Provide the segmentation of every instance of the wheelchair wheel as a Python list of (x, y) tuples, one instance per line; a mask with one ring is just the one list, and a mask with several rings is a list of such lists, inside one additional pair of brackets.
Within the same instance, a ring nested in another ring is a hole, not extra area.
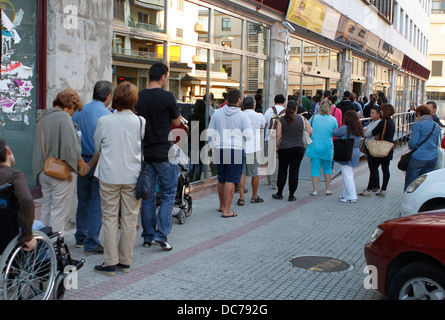
[(48, 300), (51, 296), (55, 281), (57, 269), (57, 259), (53, 243), (46, 235), (38, 231), (34, 231), (34, 236), (37, 241), (35, 249), (29, 252), (25, 252), (19, 242), (18, 237), (14, 238), (4, 251), (0, 260), (0, 297), (4, 300)]

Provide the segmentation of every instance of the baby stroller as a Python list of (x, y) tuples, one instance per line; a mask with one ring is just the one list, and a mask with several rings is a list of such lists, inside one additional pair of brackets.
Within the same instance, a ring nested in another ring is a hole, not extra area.
[[(67, 246), (59, 233), (53, 233), (50, 227), (40, 227), (32, 232), (37, 243), (35, 249), (28, 252), (24, 251), (18, 236), (20, 232), (17, 219), (17, 200), (14, 195), (10, 184), (0, 186), (0, 232), (1, 236), (0, 247), (0, 300), (62, 300), (66, 291), (68, 280), (74, 279), (75, 273), (84, 265), (84, 260), (77, 261), (72, 259)], [(35, 220), (33, 228), (37, 225)]]
[[(190, 194), (190, 182), (188, 176), (188, 170), (186, 169), (188, 166), (188, 158), (176, 144), (173, 147), (176, 154), (176, 162), (179, 168), (178, 173), (178, 185), (175, 200), (175, 208), (179, 208), (179, 211), (175, 210), (173, 211), (172, 216), (176, 218), (179, 224), (185, 224), (186, 218), (191, 216), (193, 208), (192, 207), (192, 198)], [(158, 186), (156, 187), (157, 195), (157, 207), (159, 207), (161, 203), (161, 193)]]

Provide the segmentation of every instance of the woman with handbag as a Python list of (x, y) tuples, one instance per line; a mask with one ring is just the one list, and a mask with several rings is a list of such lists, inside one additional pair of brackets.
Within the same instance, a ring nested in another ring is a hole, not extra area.
[(335, 117), (331, 116), (332, 106), (329, 101), (322, 101), (319, 109), (319, 113), (311, 118), (310, 124), (313, 129), (313, 133), (312, 137), (313, 143), (307, 147), (306, 156), (310, 158), (312, 167), (311, 172), (313, 188), (311, 195), (316, 197), (318, 193), (318, 185), (322, 166), (323, 168), (323, 172), (325, 177), (326, 195), (332, 195), (331, 186), (332, 166), (332, 162), (334, 150), (333, 141), (333, 131), (339, 127)]
[(298, 187), (299, 173), (300, 166), (306, 150), (306, 144), (310, 143), (307, 138), (313, 133), (312, 128), (307, 119), (300, 115), (296, 115), (297, 109), (297, 103), (293, 100), (289, 100), (285, 114), (278, 122), (276, 139), (277, 141), (277, 152), (279, 160), (278, 176), (277, 181), (278, 192), (272, 196), (275, 199), (279, 200), (283, 199), (283, 190), (286, 183), (288, 170), (289, 172), (289, 194), (288, 201), (297, 201), (294, 195)]
[(356, 189), (354, 179), (354, 173), (353, 168), (359, 166), (360, 156), (360, 152), (359, 148), (363, 134), (363, 127), (356, 112), (352, 110), (348, 110), (343, 116), (343, 126), (333, 131), (333, 136), (338, 138), (338, 142), (339, 140), (353, 139), (352, 154), (351, 160), (347, 161), (337, 161), (341, 167), (344, 184), (343, 193), (342, 192), (341, 202), (346, 203), (356, 203), (357, 199)]
[(39, 118), (36, 124), (35, 135), (35, 142), (33, 152), (33, 171), (41, 186), (43, 198), (41, 210), (41, 220), (44, 225), (52, 228), (53, 232), (60, 232), (64, 235), (65, 224), (71, 207), (74, 191), (73, 173), (77, 172), (83, 176), (87, 174), (89, 170), (86, 165), (81, 156), (81, 148), (80, 139), (72, 121), (72, 116), (76, 110), (81, 111), (83, 106), (81, 101), (76, 91), (72, 89), (68, 89), (59, 93), (53, 103), (53, 108), (45, 110)]
[[(390, 104), (385, 104), (380, 107), (381, 109), (381, 116), (382, 120), (378, 124), (372, 131), (372, 135), (376, 137), (376, 140), (382, 140), (390, 143), (394, 145), (395, 124), (391, 117), (394, 115), (395, 111), (394, 107)], [(390, 179), (390, 171), (389, 169), (390, 163), (393, 158), (394, 149), (392, 148), (385, 156), (381, 157), (375, 157), (377, 167), (381, 166), (383, 174), (383, 178), (382, 185), (380, 191), (376, 193), (377, 196), (386, 197), (386, 193), (387, 189)], [(369, 150), (369, 143), (367, 146)], [(372, 153), (371, 149), (369, 153)]]
[[(129, 272), (131, 263), (133, 258), (137, 221), (141, 205), (141, 200), (136, 199), (136, 188), (138, 177), (141, 171), (141, 162), (142, 156), (141, 141), (145, 135), (145, 119), (136, 115), (133, 109), (138, 99), (138, 90), (136, 86), (128, 82), (122, 82), (114, 91), (112, 106), (116, 110), (113, 114), (101, 117), (98, 121), (94, 137), (95, 151), (101, 154), (96, 169), (95, 176), (99, 179), (104, 237), (104, 263), (95, 267), (93, 271), (113, 277), (116, 273), (116, 268), (125, 272)], [(119, 208), (121, 212), (121, 218), (120, 239), (118, 233), (118, 226)]]
[(371, 197), (374, 192), (378, 192), (380, 189), (380, 183), (379, 170), (378, 172), (379, 165), (376, 159), (370, 153), (365, 144), (369, 141), (373, 141), (376, 139), (372, 134), (373, 129), (380, 123), (381, 119), (381, 108), (375, 105), (371, 107), (370, 115), (371, 121), (368, 126), (364, 127), (364, 143), (363, 145), (367, 160), (370, 174), (367, 188), (361, 193), (359, 195), (367, 197)]
[(411, 150), (416, 149), (412, 155), (406, 171), (405, 182), (405, 186), (404, 190), (416, 179), (420, 176), (434, 170), (436, 165), (437, 157), (437, 150), (441, 136), (441, 132), (439, 127), (433, 120), (428, 107), (424, 105), (422, 105), (416, 108), (416, 116), (418, 121), (413, 126), (412, 134), (409, 143), (409, 149)]

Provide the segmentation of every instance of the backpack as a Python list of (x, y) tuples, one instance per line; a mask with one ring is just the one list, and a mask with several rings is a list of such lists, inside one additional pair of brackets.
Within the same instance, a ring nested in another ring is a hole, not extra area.
[(268, 134), (271, 138), (276, 136), (276, 131), (278, 124), (278, 122), (285, 112), (285, 109), (283, 110), (278, 114), (277, 111), (276, 106), (272, 107), (274, 113), (273, 114), (271, 118), (269, 126), (269, 130)]

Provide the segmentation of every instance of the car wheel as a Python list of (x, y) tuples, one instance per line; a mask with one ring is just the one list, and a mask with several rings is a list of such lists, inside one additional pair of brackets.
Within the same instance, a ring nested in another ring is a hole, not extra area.
[(392, 279), (388, 289), (388, 299), (393, 300), (441, 300), (445, 299), (445, 274), (444, 270), (430, 263), (424, 262), (413, 262), (401, 268)]

